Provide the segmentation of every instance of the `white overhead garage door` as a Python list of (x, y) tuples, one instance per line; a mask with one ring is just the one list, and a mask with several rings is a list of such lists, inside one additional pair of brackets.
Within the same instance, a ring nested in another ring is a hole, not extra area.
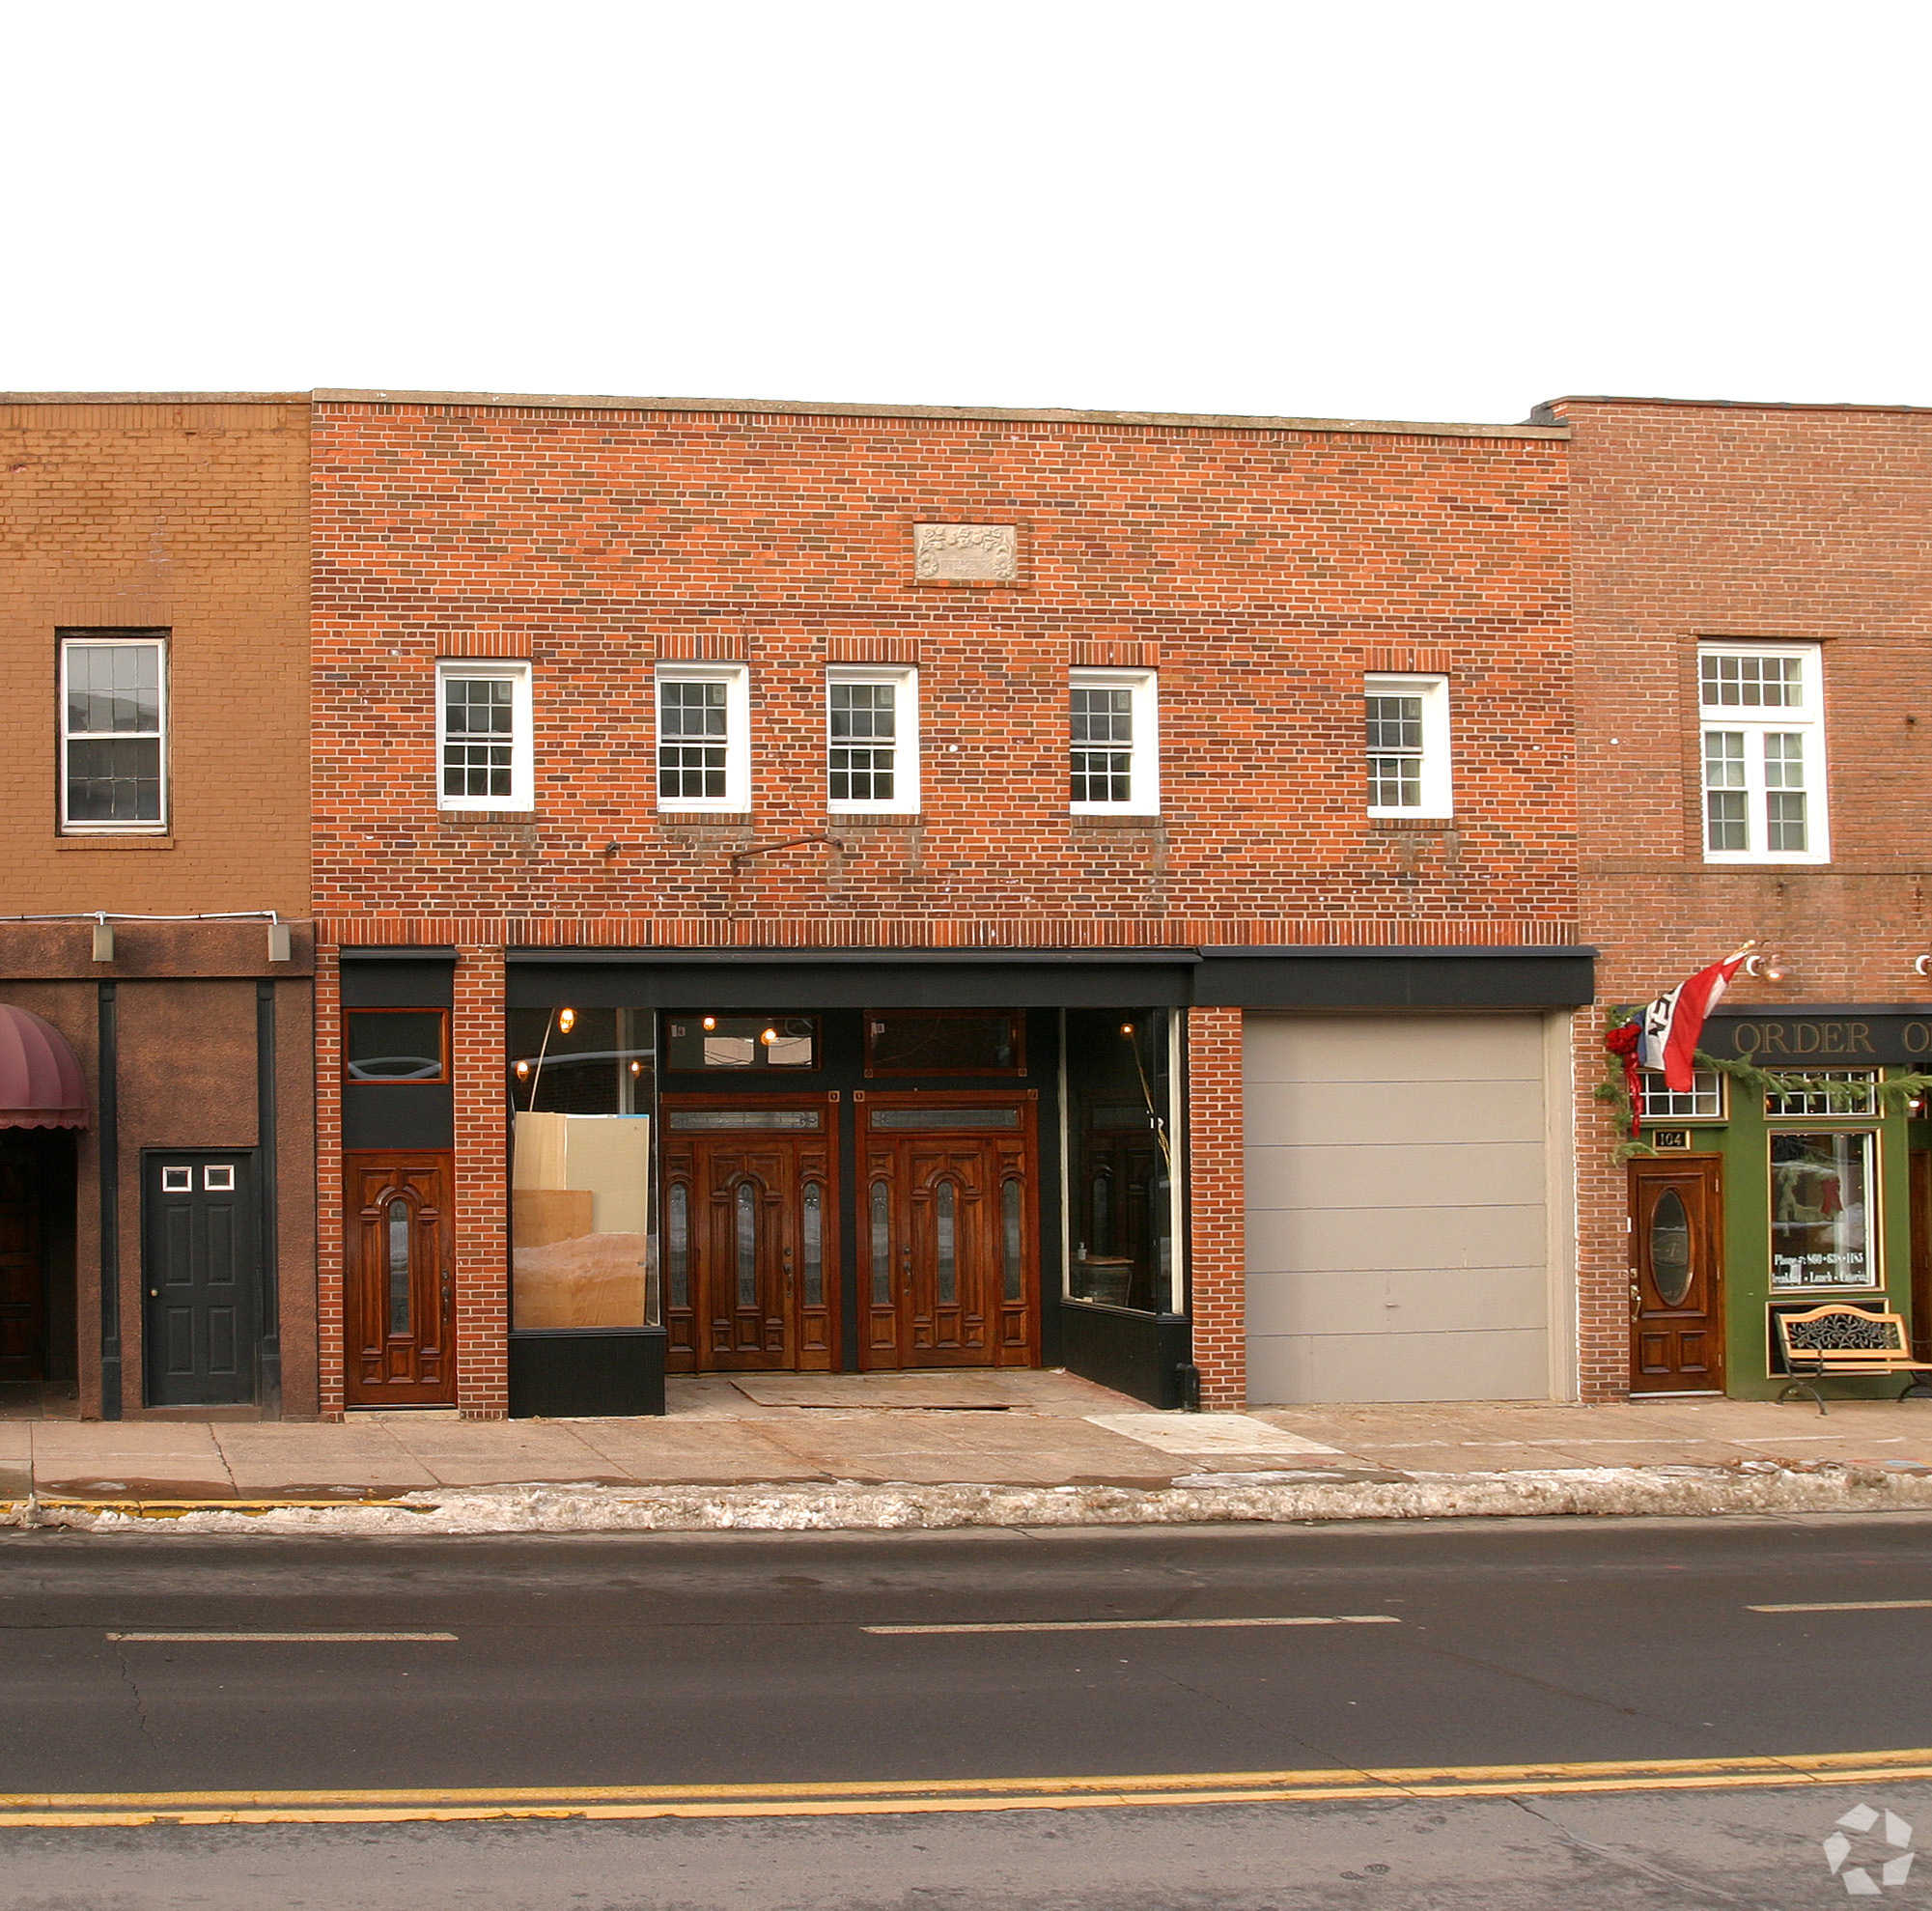
[(1264, 1403), (1549, 1397), (1551, 1393), (1546, 1067), (1543, 1019), (1533, 1015), (1249, 1016), (1246, 1025), (1247, 1345), (1249, 1400)]

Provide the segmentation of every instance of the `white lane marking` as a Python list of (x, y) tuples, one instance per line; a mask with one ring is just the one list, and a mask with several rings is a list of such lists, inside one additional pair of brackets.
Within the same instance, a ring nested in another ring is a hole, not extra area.
[(1107, 1630), (1192, 1629), (1386, 1624), (1402, 1623), (1395, 1616), (1364, 1615), (1355, 1616), (1232, 1618), (1163, 1619), (889, 1625), (865, 1626), (860, 1629), (868, 1634), (890, 1635), (1080, 1632)]
[(1932, 1608), (1932, 1599), (1891, 1600), (1797, 1603), (1751, 1605), (1747, 1610), (1763, 1613), (1836, 1612), (1904, 1610)]
[(157, 1643), (380, 1643), (455, 1642), (459, 1636), (451, 1632), (343, 1631), (114, 1631), (104, 1635), (109, 1641)]

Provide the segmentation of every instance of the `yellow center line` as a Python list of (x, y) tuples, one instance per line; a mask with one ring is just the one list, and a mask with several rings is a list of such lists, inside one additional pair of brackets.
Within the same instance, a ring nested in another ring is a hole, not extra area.
[(1402, 1798), (1434, 1800), (1536, 1794), (1843, 1785), (1932, 1780), (1932, 1748), (1801, 1756), (1214, 1773), (635, 1786), (541, 1786), (218, 1790), (144, 1793), (27, 1792), (0, 1795), (0, 1828), (66, 1828), (89, 1825), (382, 1822), (572, 1817), (609, 1819), (847, 1815), (1286, 1803)]

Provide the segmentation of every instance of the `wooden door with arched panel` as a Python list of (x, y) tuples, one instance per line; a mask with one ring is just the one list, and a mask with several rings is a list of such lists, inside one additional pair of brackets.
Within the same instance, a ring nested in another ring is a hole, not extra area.
[(823, 1096), (664, 1096), (661, 1101), (662, 1255), (668, 1371), (677, 1372), (828, 1370), (836, 1364), (837, 1268), (836, 1108)]
[(454, 1333), (452, 1166), (449, 1155), (438, 1153), (382, 1155), (349, 1153), (344, 1156), (347, 1201), (345, 1251), (345, 1399), (351, 1406), (434, 1406), (455, 1404), (457, 1383)]
[(861, 1366), (869, 1369), (1032, 1364), (1037, 1358), (1037, 1175), (1035, 1093), (932, 1091), (858, 1097), (857, 1129), (862, 1176), (858, 1196)]
[(1722, 1158), (1717, 1156), (1660, 1155), (1634, 1159), (1629, 1166), (1632, 1327), (1632, 1393), (1722, 1392), (1724, 1385), (1724, 1338), (1722, 1277)]

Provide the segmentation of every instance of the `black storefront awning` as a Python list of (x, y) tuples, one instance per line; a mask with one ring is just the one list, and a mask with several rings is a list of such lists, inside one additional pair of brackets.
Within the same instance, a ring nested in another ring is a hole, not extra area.
[(1371, 947), (1213, 945), (1196, 949), (979, 951), (612, 950), (518, 949), (507, 952), (507, 999), (511, 1007), (557, 1006), (760, 1009), (999, 1007), (1160, 1007), (1224, 1006), (1318, 1010), (1385, 1009), (1537, 1010), (1578, 1006), (1592, 999), (1595, 949), (1584, 947)]

